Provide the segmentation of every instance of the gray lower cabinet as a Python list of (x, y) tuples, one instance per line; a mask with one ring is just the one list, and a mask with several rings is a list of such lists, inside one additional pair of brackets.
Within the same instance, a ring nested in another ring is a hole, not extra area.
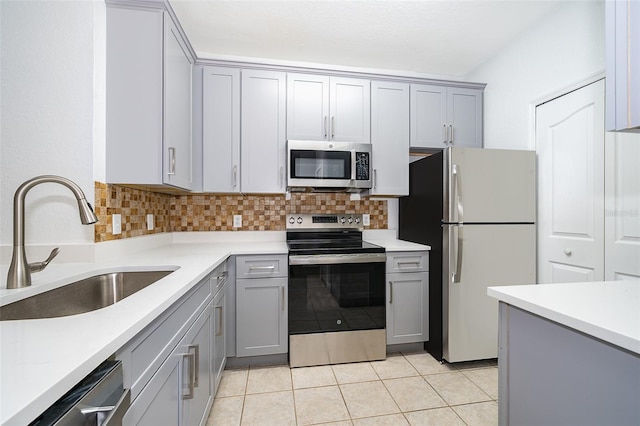
[(423, 252), (387, 253), (387, 274), (386, 329), (388, 345), (421, 342), (428, 341), (428, 291), (429, 287), (428, 278), (428, 252)]
[(236, 264), (236, 357), (255, 356), (288, 353), (287, 295), (287, 255), (272, 256), (237, 256)]
[(212, 346), (214, 335), (212, 291), (212, 277), (208, 276), (124, 346), (116, 352), (116, 358), (122, 360), (124, 385), (130, 388), (132, 404), (123, 421), (123, 425), (195, 425), (204, 424), (213, 401), (212, 362)]
[(213, 326), (213, 305), (211, 301), (182, 339), (131, 405), (123, 420), (123, 425), (205, 425), (214, 396), (211, 378), (211, 342)]
[(637, 425), (640, 421), (640, 355), (506, 303), (499, 302), (499, 425)]

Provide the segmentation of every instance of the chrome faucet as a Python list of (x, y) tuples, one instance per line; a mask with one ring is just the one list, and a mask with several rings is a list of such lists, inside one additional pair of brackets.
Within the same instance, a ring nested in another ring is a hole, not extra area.
[(13, 210), (13, 251), (12, 258), (7, 277), (7, 289), (12, 289), (26, 287), (31, 285), (31, 273), (43, 270), (48, 264), (59, 252), (59, 248), (54, 248), (48, 258), (45, 261), (28, 264), (26, 257), (24, 244), (25, 230), (25, 220), (24, 216), (26, 195), (30, 189), (39, 184), (49, 182), (54, 183), (58, 183), (70, 189), (74, 194), (77, 199), (80, 217), (82, 224), (92, 224), (97, 222), (97, 218), (91, 206), (86, 200), (83, 192), (78, 185), (70, 180), (60, 176), (50, 175), (36, 176), (19, 186), (14, 195)]

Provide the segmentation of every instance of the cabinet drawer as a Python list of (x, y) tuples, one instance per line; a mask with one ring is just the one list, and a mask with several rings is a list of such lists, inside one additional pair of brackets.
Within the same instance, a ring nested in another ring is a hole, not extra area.
[(206, 278), (188, 294), (180, 300), (171, 308), (125, 345), (116, 354), (116, 358), (123, 360), (123, 368), (125, 387), (129, 386), (131, 390), (131, 397), (133, 401), (181, 338), (197, 315), (206, 305), (211, 298), (211, 287), (209, 283), (210, 278)]
[(387, 255), (386, 273), (405, 272), (417, 272), (428, 271), (428, 252), (388, 252)]
[(288, 259), (287, 255), (266, 255), (262, 256), (238, 256), (236, 259), (236, 278), (257, 278), (280, 277), (286, 277), (288, 273)]

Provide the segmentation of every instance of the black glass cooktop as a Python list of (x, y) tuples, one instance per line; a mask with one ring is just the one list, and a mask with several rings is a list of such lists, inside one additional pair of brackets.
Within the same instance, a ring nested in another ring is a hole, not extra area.
[(287, 232), (287, 242), (290, 253), (294, 253), (298, 255), (307, 254), (338, 254), (361, 253), (385, 253), (385, 248), (362, 240), (361, 232)]

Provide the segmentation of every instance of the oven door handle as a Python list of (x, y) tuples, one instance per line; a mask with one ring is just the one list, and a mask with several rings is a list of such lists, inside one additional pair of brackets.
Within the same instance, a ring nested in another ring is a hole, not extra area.
[(289, 255), (289, 265), (309, 265), (332, 264), (342, 264), (365, 263), (377, 263), (386, 262), (386, 253), (365, 253), (361, 254), (337, 254), (315, 255)]

